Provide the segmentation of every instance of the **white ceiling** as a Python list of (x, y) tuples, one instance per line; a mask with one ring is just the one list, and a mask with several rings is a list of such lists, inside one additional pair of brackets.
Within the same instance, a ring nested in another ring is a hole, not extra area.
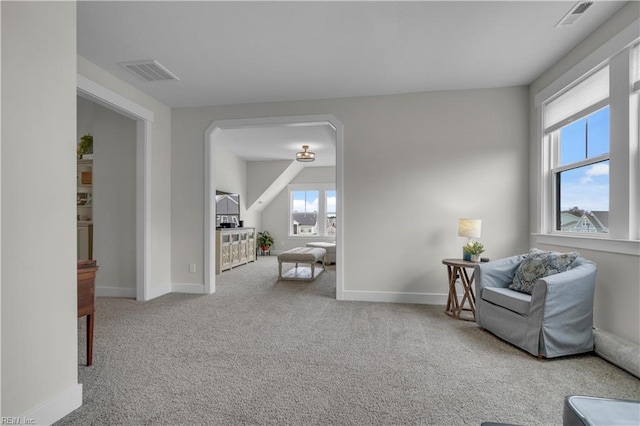
[[(571, 27), (553, 28), (576, 2), (482, 2), (393, 2), (340, 1), (336, 2), (258, 2), (78, 1), (78, 53), (90, 61), (173, 108), (184, 107), (392, 94), (455, 89), (501, 87), (529, 84), (619, 9), (625, 2), (597, 2)], [(302, 134), (294, 128), (246, 129), (223, 132), (229, 148), (245, 158), (264, 159), (291, 158), (305, 141), (317, 152), (327, 149), (327, 128), (309, 128)], [(181, 81), (145, 83), (122, 68), (117, 63), (154, 58), (176, 75)]]
[[(596, 2), (575, 25), (565, 28), (553, 28), (575, 2), (348, 2), (172, 2), (78, 1), (78, 50), (79, 54), (171, 107), (182, 107), (404, 93), (450, 89), (498, 87), (529, 84), (622, 6), (625, 2)], [(119, 67), (117, 62), (156, 59), (180, 78), (179, 82), (143, 82)]]
[(302, 126), (278, 126), (226, 129), (220, 132), (215, 143), (247, 161), (295, 160), (295, 152), (302, 151), (302, 144), (309, 145), (309, 151), (316, 153), (316, 160), (312, 163), (305, 163), (304, 166), (335, 166), (335, 130), (328, 124), (315, 124)]

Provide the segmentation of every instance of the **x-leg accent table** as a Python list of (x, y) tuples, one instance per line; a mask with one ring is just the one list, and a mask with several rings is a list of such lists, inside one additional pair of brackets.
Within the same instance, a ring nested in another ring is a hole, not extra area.
[[(474, 276), (475, 271), (469, 276), (466, 268), (474, 268), (478, 263), (459, 259), (445, 259), (441, 262), (447, 266), (449, 287), (449, 293), (445, 313), (455, 318), (470, 321), (475, 321), (475, 295), (473, 289)], [(459, 302), (456, 287), (456, 283), (459, 278), (462, 284), (464, 292), (462, 299)], [(473, 318), (466, 318), (461, 316), (462, 311), (472, 312)]]

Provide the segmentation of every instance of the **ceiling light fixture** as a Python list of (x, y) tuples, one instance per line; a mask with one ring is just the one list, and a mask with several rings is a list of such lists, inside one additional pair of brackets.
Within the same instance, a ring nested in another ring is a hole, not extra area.
[(302, 162), (311, 162), (315, 160), (315, 153), (310, 151), (308, 151), (309, 147), (308, 145), (303, 145), (302, 147), (303, 151), (299, 152), (296, 153), (296, 160)]

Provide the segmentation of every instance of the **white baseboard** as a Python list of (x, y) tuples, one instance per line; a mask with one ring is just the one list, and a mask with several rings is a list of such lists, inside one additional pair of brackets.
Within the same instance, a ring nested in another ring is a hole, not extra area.
[(61, 419), (75, 410), (82, 405), (82, 384), (77, 384), (68, 388), (21, 416), (23, 421), (21, 424), (50, 425)]
[(160, 286), (153, 287), (148, 291), (147, 300), (151, 300), (169, 293), (177, 293), (200, 294), (204, 294), (204, 284), (196, 284), (188, 283), (190, 284), (180, 283), (173, 283)]
[(374, 291), (356, 291), (344, 290), (342, 300), (349, 301), (382, 302), (393, 303), (419, 304), (438, 305), (446, 305), (448, 294), (417, 293), (392, 292)]
[(97, 286), (95, 292), (96, 290), (96, 296), (101, 297), (112, 297), (127, 298), (131, 298), (136, 299), (136, 288), (113, 287)]
[(204, 284), (195, 284), (191, 283), (187, 284), (183, 283), (173, 283), (171, 287), (171, 291), (175, 293), (201, 294), (205, 294)]
[(152, 287), (148, 289), (147, 296), (147, 300), (155, 299), (156, 298), (172, 292), (172, 285), (170, 284), (164, 284), (166, 285), (156, 286)]

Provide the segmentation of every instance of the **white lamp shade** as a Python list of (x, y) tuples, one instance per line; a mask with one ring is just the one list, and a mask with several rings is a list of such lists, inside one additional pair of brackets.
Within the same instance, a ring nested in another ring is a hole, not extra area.
[(459, 219), (458, 232), (458, 236), (462, 237), (473, 238), (480, 238), (481, 234), (481, 220), (477, 219)]

